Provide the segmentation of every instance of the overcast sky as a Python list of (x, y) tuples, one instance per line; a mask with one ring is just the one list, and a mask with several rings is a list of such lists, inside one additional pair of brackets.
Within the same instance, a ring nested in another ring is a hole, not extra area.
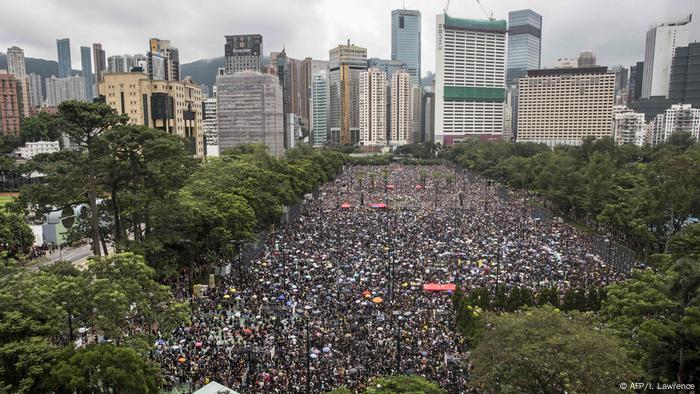
[[(15, 45), (22, 47), (27, 57), (56, 59), (56, 38), (70, 37), (73, 67), (80, 69), (79, 47), (101, 42), (108, 55), (145, 53), (149, 36), (168, 39), (180, 50), (181, 63), (207, 58), (222, 56), (224, 51), (224, 35), (258, 33), (263, 35), (264, 54), (286, 47), (289, 57), (327, 59), (329, 49), (347, 40), (367, 48), (369, 57), (390, 58), (390, 11), (403, 6), (402, 0), (123, 0), (112, 1), (92, 0), (24, 0), (5, 3), (0, 18), (0, 50)], [(542, 66), (550, 66), (558, 57), (574, 57), (581, 49), (594, 49), (600, 65), (630, 64), (643, 59), (645, 33), (651, 25), (692, 12), (697, 19), (691, 23), (691, 41), (700, 39), (700, 0), (480, 0), (499, 19), (507, 19), (508, 11), (529, 8), (543, 15)], [(422, 16), (422, 71), (435, 70), (435, 15), (441, 12), (448, 0), (405, 0), (405, 8), (421, 10)], [(485, 18), (475, 0), (451, 0), (448, 13), (454, 17)]]

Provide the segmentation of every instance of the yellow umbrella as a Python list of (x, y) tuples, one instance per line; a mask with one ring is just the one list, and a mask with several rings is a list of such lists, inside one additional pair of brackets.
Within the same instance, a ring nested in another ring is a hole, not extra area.
[(231, 298), (230, 297), (230, 295), (227, 294), (222, 297), (225, 299)]
[(380, 297), (376, 297), (372, 299), (372, 302), (377, 303), (377, 304), (383, 302), (383, 299)]

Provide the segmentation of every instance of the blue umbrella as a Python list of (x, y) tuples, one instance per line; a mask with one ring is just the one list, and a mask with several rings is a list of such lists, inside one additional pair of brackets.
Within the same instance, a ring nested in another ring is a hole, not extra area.
[(277, 299), (280, 301), (284, 301), (285, 299), (284, 295), (279, 295)]

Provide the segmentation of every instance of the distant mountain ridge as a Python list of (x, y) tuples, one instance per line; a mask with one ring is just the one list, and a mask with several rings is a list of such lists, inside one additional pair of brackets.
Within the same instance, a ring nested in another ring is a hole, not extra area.
[(214, 85), (218, 67), (224, 67), (225, 60), (223, 56), (214, 58), (198, 60), (194, 62), (180, 65), (180, 77), (191, 76), (194, 81), (199, 84), (205, 84), (209, 86), (211, 92)]

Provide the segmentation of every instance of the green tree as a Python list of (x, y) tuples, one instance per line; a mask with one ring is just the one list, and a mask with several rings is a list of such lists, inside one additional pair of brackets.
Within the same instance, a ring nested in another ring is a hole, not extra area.
[(148, 359), (130, 347), (119, 347), (109, 344), (101, 344), (79, 349), (67, 349), (51, 372), (51, 377), (55, 385), (69, 392), (87, 393), (100, 392), (108, 392), (116, 394), (147, 393), (160, 393), (160, 369)]
[(24, 118), (22, 125), (20, 135), (22, 142), (49, 141), (60, 141), (61, 137), (61, 133), (55, 116), (41, 111), (38, 115)]
[(371, 380), (368, 384), (365, 394), (392, 394), (399, 393), (446, 394), (446, 391), (436, 384), (421, 377), (396, 375), (396, 376), (379, 377)]
[(18, 257), (29, 252), (34, 244), (34, 235), (31, 229), (25, 222), (22, 216), (5, 210), (0, 208), (0, 262), (6, 259)]
[(87, 179), (87, 193), (91, 215), (91, 233), (93, 251), (94, 255), (100, 256), (100, 235), (97, 203), (98, 191), (97, 166), (95, 154), (96, 146), (100, 135), (110, 128), (127, 123), (128, 115), (118, 113), (106, 104), (96, 103), (89, 103), (78, 101), (65, 101), (58, 106), (58, 118), (62, 129), (72, 142), (76, 144), (86, 151)]
[(659, 382), (697, 382), (700, 377), (700, 265), (696, 259), (681, 258), (675, 261), (665, 273), (648, 271), (637, 273), (632, 279), (609, 287), (607, 300), (603, 303), (602, 314), (617, 333), (630, 342), (647, 373), (652, 380)]
[(543, 307), (512, 314), (490, 315), (488, 320), (492, 328), (484, 331), (472, 352), (471, 360), (475, 366), (471, 376), (473, 385), (483, 393), (518, 393), (527, 392), (550, 393), (608, 393), (617, 390), (620, 382), (627, 382), (637, 376), (636, 369), (621, 341), (603, 330), (590, 316), (574, 312), (566, 314), (551, 307)]

